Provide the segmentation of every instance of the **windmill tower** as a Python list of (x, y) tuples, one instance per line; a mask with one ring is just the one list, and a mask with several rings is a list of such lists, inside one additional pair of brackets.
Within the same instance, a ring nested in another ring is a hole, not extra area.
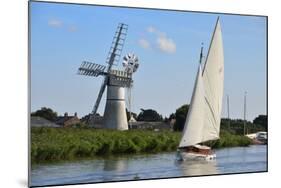
[(78, 70), (78, 74), (88, 76), (95, 76), (93, 77), (103, 76), (104, 78), (91, 114), (89, 116), (88, 122), (91, 122), (92, 119), (94, 119), (102, 97), (104, 92), (107, 86), (107, 94), (106, 103), (103, 120), (103, 124), (104, 128), (122, 130), (127, 130), (128, 126), (125, 103), (125, 88), (130, 88), (133, 82), (132, 77), (133, 71), (128, 71), (128, 69), (122, 70), (112, 69), (112, 65), (120, 60), (121, 54), (124, 44), (128, 28), (128, 25), (121, 23), (118, 26), (114, 36), (113, 41), (106, 60), (107, 66), (97, 64), (89, 62), (84, 61), (81, 65)]

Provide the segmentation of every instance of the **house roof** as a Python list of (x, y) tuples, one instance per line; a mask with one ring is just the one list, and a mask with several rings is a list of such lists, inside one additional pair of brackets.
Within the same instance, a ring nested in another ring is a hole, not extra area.
[(61, 116), (57, 117), (57, 118), (55, 122), (58, 124), (65, 124), (63, 123), (73, 118), (78, 118), (75, 116)]

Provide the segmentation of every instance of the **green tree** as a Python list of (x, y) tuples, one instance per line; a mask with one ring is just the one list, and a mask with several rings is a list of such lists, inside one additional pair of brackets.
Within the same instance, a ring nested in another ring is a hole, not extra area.
[(254, 124), (259, 125), (260, 125), (267, 131), (268, 124), (268, 120), (267, 115), (260, 115), (254, 119), (253, 122)]
[(174, 127), (173, 126), (174, 131), (182, 131), (184, 127), (185, 121), (189, 107), (190, 106), (186, 104), (184, 105), (183, 105), (179, 108), (176, 110), (175, 116), (176, 120)]
[(170, 115), (168, 119), (171, 120), (176, 118), (176, 117), (175, 113), (174, 113), (170, 114)]
[(31, 116), (36, 116), (41, 117), (53, 122), (56, 120), (57, 116), (57, 112), (53, 111), (51, 108), (43, 107), (41, 109), (36, 111), (36, 112), (31, 113)]
[(162, 115), (158, 114), (155, 110), (150, 109), (144, 110), (146, 109), (141, 109), (141, 111), (138, 116), (137, 119), (139, 121), (162, 121), (163, 119)]
[[(221, 128), (220, 126), (221, 131), (229, 132), (229, 133), (237, 135), (243, 135), (244, 133), (244, 120), (240, 119), (230, 119), (222, 118), (221, 121)], [(266, 130), (262, 125), (250, 122), (251, 121), (246, 121), (246, 134), (255, 133), (259, 131), (266, 131)], [(230, 127), (229, 124), (229, 120), (230, 122)]]

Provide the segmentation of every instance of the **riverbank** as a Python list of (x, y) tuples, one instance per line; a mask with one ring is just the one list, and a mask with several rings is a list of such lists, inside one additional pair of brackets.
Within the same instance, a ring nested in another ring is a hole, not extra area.
[[(161, 131), (157, 132), (153, 131), (143, 130), (117, 131), (86, 128), (37, 128), (33, 127), (31, 130), (31, 159), (32, 163), (36, 163), (48, 161), (65, 160), (80, 158), (118, 154), (152, 153), (168, 151), (175, 151), (178, 146), (181, 136), (181, 132)], [(206, 143), (214, 148), (217, 148), (239, 146), (246, 146), (250, 145), (250, 140), (243, 136), (233, 135), (222, 131), (220, 140), (210, 142)]]

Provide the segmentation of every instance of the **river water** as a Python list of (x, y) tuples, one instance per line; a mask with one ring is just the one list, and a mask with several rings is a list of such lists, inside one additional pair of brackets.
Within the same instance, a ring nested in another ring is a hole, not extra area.
[(66, 184), (85, 183), (96, 182), (115, 181), (141, 179), (162, 178), (205, 175), (234, 173), (267, 171), (267, 145), (253, 145), (249, 147), (238, 147), (214, 150), (217, 156), (215, 161), (208, 162), (206, 161), (190, 161), (180, 162), (176, 161), (176, 152), (175, 152), (141, 155), (130, 155), (114, 157), (100, 158), (75, 161), (70, 161), (55, 163), (32, 165), (31, 172), (31, 186), (53, 185)]

